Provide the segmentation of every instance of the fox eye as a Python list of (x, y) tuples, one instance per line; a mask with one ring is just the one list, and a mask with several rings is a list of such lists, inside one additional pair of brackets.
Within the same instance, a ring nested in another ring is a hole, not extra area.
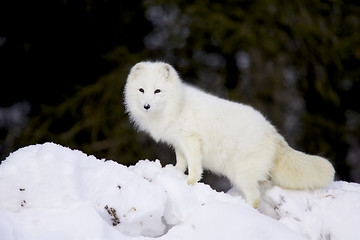
[(143, 88), (139, 88), (139, 92), (144, 93), (144, 89)]
[(154, 92), (154, 94), (157, 94), (161, 92), (161, 90), (160, 89), (156, 89)]

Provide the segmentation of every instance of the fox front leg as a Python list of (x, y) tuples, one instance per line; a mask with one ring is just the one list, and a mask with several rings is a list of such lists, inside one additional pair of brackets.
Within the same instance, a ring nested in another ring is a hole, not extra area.
[(184, 173), (187, 167), (187, 162), (184, 156), (180, 151), (175, 149), (176, 159), (176, 163), (175, 167), (183, 173)]
[(196, 183), (201, 180), (203, 170), (201, 161), (202, 161), (201, 151), (200, 140), (197, 136), (192, 135), (190, 136), (185, 138), (184, 145), (184, 152), (185, 158), (187, 162), (188, 168), (188, 175), (187, 179), (188, 183), (192, 185)]

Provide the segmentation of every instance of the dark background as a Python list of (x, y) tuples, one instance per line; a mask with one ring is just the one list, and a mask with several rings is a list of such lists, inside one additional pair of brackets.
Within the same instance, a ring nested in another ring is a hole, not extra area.
[(144, 60), (164, 60), (175, 66), (184, 80), (221, 97), (250, 104), (261, 111), (277, 128), (294, 148), (313, 154), (319, 154), (329, 159), (335, 166), (338, 179), (360, 182), (360, 5), (358, 1), (280, 1), (276, 0), (242, 1), (163, 1), (159, 0), (137, 1), (103, 0), (53, 0), (49, 1), (1, 1), (0, 7), (0, 156), (3, 160), (11, 152), (23, 146), (50, 141), (81, 150), (98, 158), (111, 159), (123, 164), (133, 164), (139, 159), (161, 159), (163, 164), (175, 162), (174, 153), (166, 146), (155, 143), (142, 133), (136, 133), (128, 121), (123, 104), (123, 87), (130, 67), (137, 62)]

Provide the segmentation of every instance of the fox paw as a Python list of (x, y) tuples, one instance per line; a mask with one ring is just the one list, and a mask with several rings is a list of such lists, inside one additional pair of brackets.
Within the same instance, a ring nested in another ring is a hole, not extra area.
[(259, 205), (261, 200), (259, 199), (261, 198), (259, 198), (255, 199), (252, 203), (252, 206), (256, 209), (257, 209)]
[(199, 181), (201, 179), (198, 179), (194, 177), (188, 176), (187, 181), (189, 185), (193, 185)]

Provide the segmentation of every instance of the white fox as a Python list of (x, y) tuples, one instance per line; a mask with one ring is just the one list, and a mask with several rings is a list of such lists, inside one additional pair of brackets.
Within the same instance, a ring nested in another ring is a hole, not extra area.
[(162, 141), (174, 147), (176, 155), (176, 167), (184, 172), (188, 168), (188, 183), (193, 184), (201, 180), (203, 168), (227, 177), (233, 185), (241, 191), (246, 201), (256, 208), (260, 202), (259, 182), (271, 179), (274, 184), (288, 189), (313, 189), (325, 187), (333, 181), (335, 171), (331, 163), (322, 157), (306, 154), (292, 149), (271, 124), (265, 119), (261, 113), (249, 106), (222, 99), (204, 92), (182, 82), (174, 68), (170, 65), (162, 62), (141, 62), (132, 67), (128, 77), (124, 92), (126, 110), (138, 130), (145, 131), (156, 141)]

